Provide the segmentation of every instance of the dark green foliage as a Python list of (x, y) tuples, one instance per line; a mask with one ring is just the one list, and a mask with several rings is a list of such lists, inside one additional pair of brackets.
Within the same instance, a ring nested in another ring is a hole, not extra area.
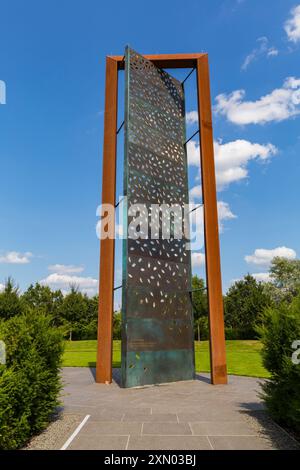
[(16, 315), (21, 314), (23, 310), (22, 303), (19, 296), (19, 290), (10, 276), (6, 281), (4, 291), (0, 293), (0, 319), (8, 319)]
[(204, 340), (208, 339), (208, 315), (207, 292), (205, 286), (204, 280), (200, 278), (195, 274), (192, 278), (192, 302), (193, 306), (194, 326), (194, 334), (196, 340)]
[(225, 314), (225, 323), (228, 339), (254, 339), (256, 336), (256, 326), (260, 324), (262, 314), (265, 308), (271, 305), (271, 298), (265, 290), (263, 284), (256, 281), (254, 277), (248, 274), (241, 280), (236, 282), (230, 287), (224, 300)]
[(31, 308), (36, 308), (43, 312), (52, 316), (53, 322), (55, 325), (60, 326), (62, 322), (60, 314), (63, 301), (63, 293), (59, 290), (53, 291), (47, 286), (37, 283), (34, 285), (30, 285), (26, 292), (25, 291), (21, 298), (23, 303)]
[(63, 299), (60, 315), (65, 329), (66, 336), (71, 340), (96, 339), (97, 335), (98, 304), (98, 297), (89, 298), (86, 294), (82, 294), (76, 287), (71, 287), (71, 291)]
[(114, 312), (113, 319), (113, 339), (116, 340), (121, 340), (121, 322), (122, 324), (121, 317), (121, 312)]
[(5, 289), (0, 295), (0, 319), (7, 319), (21, 314), (29, 308), (34, 309), (51, 316), (51, 323), (53, 326), (62, 327), (66, 338), (77, 340), (97, 339), (98, 309), (98, 296), (90, 297), (80, 292), (75, 286), (71, 286), (70, 292), (64, 296), (61, 290), (52, 291), (49, 287), (40, 284), (30, 285), (28, 289), (21, 295), (13, 280), (10, 277), (6, 282)]
[(195, 274), (192, 278), (192, 291), (193, 306), (194, 318), (196, 319), (202, 316), (208, 316), (207, 295), (204, 280), (200, 278), (196, 275)]
[(14, 368), (9, 368), (5, 369), (4, 366), (0, 366), (0, 450), (7, 450), (18, 449), (25, 443), (31, 434), (29, 418), (30, 414), (30, 385), (24, 370), (18, 370)]
[(194, 338), (198, 341), (205, 341), (209, 339), (209, 329), (208, 316), (200, 316), (198, 319), (194, 320), (194, 331), (195, 335)]
[(21, 447), (34, 434), (45, 428), (55, 409), (59, 403), (58, 396), (61, 389), (60, 374), (60, 367), (63, 350), (63, 337), (60, 329), (51, 326), (51, 317), (37, 311), (30, 310), (25, 313), (0, 323), (0, 339), (5, 342), (7, 355), (6, 364), (1, 366), (0, 371), (0, 449), (15, 449)]
[(225, 336), (226, 340), (237, 340), (242, 339), (240, 340), (248, 339), (252, 339), (258, 335), (254, 334), (252, 327), (251, 329), (239, 328), (225, 327)]
[(85, 299), (87, 303), (87, 312), (86, 323), (83, 330), (81, 339), (97, 339), (98, 319), (98, 296), (95, 296), (91, 298), (85, 296)]
[(79, 290), (74, 287), (71, 287), (71, 292), (64, 297), (61, 309), (61, 313), (64, 323), (66, 330), (69, 334), (69, 339), (81, 339), (80, 334), (82, 327), (85, 322), (87, 318), (87, 303), (85, 297)]
[[(280, 423), (289, 427), (300, 434), (300, 364), (294, 364), (292, 360), (292, 355), (296, 352), (292, 345), (295, 340), (300, 340), (300, 293), (291, 303), (283, 302), (275, 307), (266, 309), (264, 316), (264, 321), (263, 326), (258, 329), (261, 336), (263, 345), (263, 361), (266, 368), (271, 374), (271, 379), (263, 385), (263, 394), (267, 407), (274, 419)], [(300, 353), (295, 355), (300, 359)]]

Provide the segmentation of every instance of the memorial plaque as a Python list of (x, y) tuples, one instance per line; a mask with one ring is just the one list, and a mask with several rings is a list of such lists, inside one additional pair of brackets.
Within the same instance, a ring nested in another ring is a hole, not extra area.
[[(174, 206), (181, 210), (188, 201), (188, 184), (187, 159), (185, 145), (185, 110), (184, 91), (180, 82), (128, 47), (125, 54), (125, 145), (124, 192), (127, 197), (127, 204), (124, 213), (124, 226), (128, 228), (128, 238), (124, 239), (123, 252), (122, 336), (122, 382), (125, 387), (137, 386), (183, 380), (194, 379), (194, 349), (192, 308), (190, 295), (191, 287), (191, 259), (190, 252), (187, 248), (188, 239), (184, 232), (181, 239), (173, 232), (174, 216), (172, 211), (167, 218), (163, 217), (160, 209), (161, 205)], [(162, 232), (167, 225), (171, 226), (169, 239), (162, 238)], [(134, 215), (132, 211), (133, 204), (140, 223), (138, 227), (133, 227)]]

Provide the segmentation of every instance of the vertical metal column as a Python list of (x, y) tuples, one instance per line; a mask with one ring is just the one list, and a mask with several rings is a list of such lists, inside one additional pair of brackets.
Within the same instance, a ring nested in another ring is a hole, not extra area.
[(207, 284), (209, 313), (210, 337), (211, 375), (211, 380), (213, 384), (227, 384), (227, 377), (225, 339), (223, 305), (221, 278), (220, 253), (218, 223), (215, 171), (214, 159), (213, 136), (210, 91), (209, 73), (208, 56), (204, 55), (197, 59), (197, 73), (198, 107), (201, 156), (202, 184), (204, 211), (204, 220), (205, 242)]
[[(100, 258), (99, 299), (98, 324), (98, 339), (96, 373), (96, 382), (108, 384), (112, 382), (112, 345), (114, 286), (114, 261), (115, 239), (101, 239)], [(118, 62), (110, 57), (106, 57), (106, 80), (105, 103), (104, 128), (104, 137), (102, 187), (102, 204), (110, 204), (115, 208), (116, 176), (117, 125)]]

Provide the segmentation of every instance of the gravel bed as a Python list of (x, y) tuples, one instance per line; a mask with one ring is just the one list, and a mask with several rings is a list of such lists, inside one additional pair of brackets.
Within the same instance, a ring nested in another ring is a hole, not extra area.
[(271, 449), (278, 450), (300, 450), (300, 443), (290, 434), (284, 429), (274, 422), (270, 416), (268, 415), (266, 411), (260, 410), (262, 411), (254, 411), (245, 413), (245, 418), (253, 428), (257, 434), (258, 434), (269, 444)]
[(74, 431), (79, 424), (82, 420), (84, 416), (76, 414), (60, 414), (55, 420), (51, 422), (47, 428), (40, 434), (32, 438), (29, 442), (22, 450), (59, 450)]

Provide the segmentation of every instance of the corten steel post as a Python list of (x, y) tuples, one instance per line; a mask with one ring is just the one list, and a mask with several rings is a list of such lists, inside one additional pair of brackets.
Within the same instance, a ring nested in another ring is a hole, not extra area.
[[(223, 384), (227, 383), (224, 323), (218, 223), (214, 157), (210, 91), (208, 58), (207, 54), (190, 54), (148, 55), (143, 56), (151, 61), (159, 68), (196, 68), (197, 76), (199, 128), (201, 155), (202, 184), (204, 211), (205, 247), (210, 333), (211, 380), (213, 384)], [(99, 297), (98, 349), (97, 354), (96, 381), (100, 383), (112, 383), (112, 338), (114, 263), (114, 240), (101, 240)], [(108, 56), (106, 60), (106, 82), (104, 136), (102, 203), (109, 203), (115, 206), (116, 167), (117, 100), (118, 70), (124, 70), (124, 56)]]
[(197, 75), (199, 130), (201, 154), (201, 170), (204, 216), (204, 227), (206, 262), (206, 271), (208, 295), (210, 338), (211, 376), (211, 380), (213, 384), (223, 384), (227, 383), (227, 375), (225, 341), (223, 305), (221, 277), (219, 238), (215, 172), (213, 138), (212, 118), (210, 92), (208, 56), (205, 55), (197, 60)]
[[(114, 255), (115, 243), (114, 239), (101, 239), (100, 254), (99, 301), (98, 320), (98, 342), (96, 372), (96, 382), (101, 383), (112, 383), (112, 337), (114, 290)], [(106, 58), (106, 80), (105, 103), (104, 126), (103, 170), (102, 179), (102, 204), (110, 204), (115, 208), (116, 172), (116, 156), (117, 134), (117, 101), (118, 79), (118, 65), (116, 61), (109, 57)]]

